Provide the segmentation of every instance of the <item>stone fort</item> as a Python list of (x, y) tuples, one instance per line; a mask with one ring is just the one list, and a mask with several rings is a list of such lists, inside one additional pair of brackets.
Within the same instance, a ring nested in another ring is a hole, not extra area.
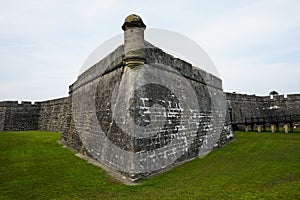
[[(220, 147), (228, 143), (234, 138), (232, 129), (237, 130), (247, 130), (249, 125), (252, 128), (288, 124), (291, 130), (300, 120), (296, 117), (293, 121), (290, 117), (300, 115), (300, 94), (267, 96), (260, 96), (222, 92), (222, 81), (217, 77), (205, 71), (167, 53), (143, 39), (146, 26), (138, 15), (131, 15), (126, 18), (122, 28), (124, 32), (124, 44), (119, 46), (112, 52), (80, 75), (77, 80), (69, 88), (69, 96), (63, 98), (34, 103), (30, 102), (4, 101), (0, 103), (0, 131), (39, 130), (61, 132), (61, 142), (72, 149), (98, 162), (106, 169), (113, 172), (116, 176), (132, 182), (193, 158), (205, 155), (212, 148)], [(285, 120), (270, 121), (269, 117), (285, 117)]]

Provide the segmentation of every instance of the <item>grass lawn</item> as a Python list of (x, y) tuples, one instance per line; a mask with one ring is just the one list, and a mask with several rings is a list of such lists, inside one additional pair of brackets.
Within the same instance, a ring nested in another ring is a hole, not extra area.
[(235, 132), (236, 140), (223, 148), (215, 150), (202, 159), (196, 159), (177, 167), (170, 171), (143, 181), (138, 186), (128, 186), (120, 183), (109, 176), (102, 170), (74, 156), (74, 153), (58, 144), (59, 134), (55, 133), (36, 131), (25, 131), (21, 132), (0, 132), (0, 199), (133, 199), (300, 199), (300, 133), (285, 134), (281, 133), (249, 133)]

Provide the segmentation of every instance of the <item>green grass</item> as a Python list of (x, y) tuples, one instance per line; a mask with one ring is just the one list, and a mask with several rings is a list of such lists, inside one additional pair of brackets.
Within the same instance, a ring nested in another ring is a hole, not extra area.
[(196, 159), (175, 168), (167, 172), (143, 181), (138, 186), (128, 186), (120, 183), (109, 176), (102, 170), (74, 156), (74, 153), (58, 144), (59, 134), (39, 131), (26, 131), (22, 132), (0, 132), (0, 199), (300, 199), (300, 133), (289, 134), (279, 133), (274, 134), (268, 133), (250, 133), (235, 132), (236, 140), (223, 148), (215, 150), (202, 159)]

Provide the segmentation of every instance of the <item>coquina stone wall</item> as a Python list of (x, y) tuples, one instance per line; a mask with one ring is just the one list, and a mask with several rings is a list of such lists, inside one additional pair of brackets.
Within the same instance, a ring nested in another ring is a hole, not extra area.
[(39, 102), (37, 103), (39, 107), (38, 129), (41, 130), (57, 132), (65, 132), (65, 130), (69, 128), (71, 121), (71, 105), (69, 96), (64, 98), (56, 99), (47, 101)]
[(240, 124), (235, 127), (240, 130), (244, 130), (244, 125), (241, 124), (245, 122), (245, 118), (258, 117), (280, 116), (287, 115), (300, 115), (300, 94), (289, 94), (285, 97), (284, 95), (264, 96), (259, 96), (243, 94), (231, 93), (226, 93), (227, 104), (230, 109), (232, 113), (232, 124)]
[(0, 131), (6, 131), (29, 130), (39, 130), (59, 132), (65, 132), (70, 127), (71, 121), (71, 105), (68, 97), (64, 98), (56, 99), (42, 102), (23, 102), (19, 103), (16, 101), (8, 101), (0, 102)]
[[(222, 90), (222, 80), (182, 60), (168, 54), (146, 42), (145, 55), (146, 64), (129, 68), (124, 65), (124, 46), (122, 45), (78, 77), (77, 81), (70, 86), (70, 97), (72, 101), (73, 118), (75, 128), (73, 132), (62, 133), (62, 142), (73, 148), (82, 150), (92, 158), (111, 169), (122, 174), (132, 181), (156, 172), (175, 163), (184, 161), (209, 151), (209, 145), (215, 147), (224, 145), (233, 139), (229, 115), (226, 111), (226, 97)], [(174, 158), (171, 163), (160, 163), (160, 157)], [(173, 142), (175, 137), (177, 141)]]
[(19, 103), (16, 101), (6, 101), (4, 102), (0, 102), (0, 131), (10, 131), (15, 130), (13, 131), (24, 130), (36, 130), (38, 129), (39, 107), (37, 104), (33, 104), (30, 102), (23, 102)]
[[(69, 97), (59, 99), (55, 99), (42, 102), (23, 102), (19, 103), (16, 101), (6, 101), (0, 102), (0, 131), (27, 130), (39, 130), (63, 132), (69, 134), (69, 130), (74, 130), (74, 125), (72, 125), (71, 108), (71, 98)], [(277, 95), (272, 97), (270, 96), (260, 96), (243, 94), (233, 93), (225, 93), (228, 107), (232, 109), (232, 123), (241, 123), (245, 122), (245, 118), (269, 116), (274, 115), (300, 115), (300, 94)], [(227, 114), (227, 122), (229, 118)]]

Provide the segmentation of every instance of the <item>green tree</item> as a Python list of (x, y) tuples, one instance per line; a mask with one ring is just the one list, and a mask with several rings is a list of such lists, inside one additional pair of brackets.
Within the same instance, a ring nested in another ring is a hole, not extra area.
[(278, 95), (279, 93), (278, 92), (273, 90), (273, 91), (270, 92), (269, 95)]

